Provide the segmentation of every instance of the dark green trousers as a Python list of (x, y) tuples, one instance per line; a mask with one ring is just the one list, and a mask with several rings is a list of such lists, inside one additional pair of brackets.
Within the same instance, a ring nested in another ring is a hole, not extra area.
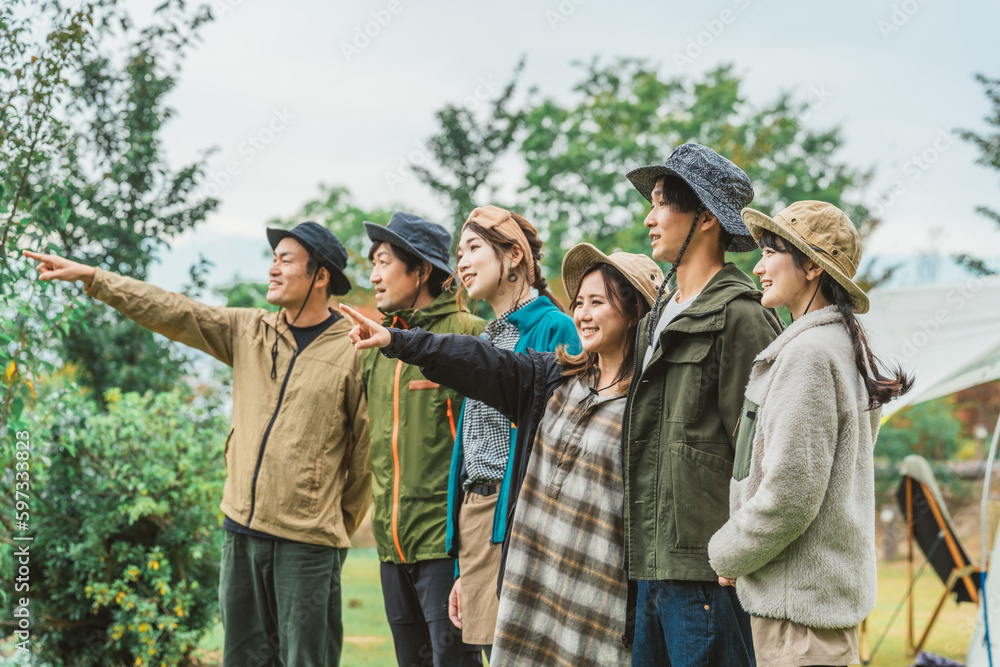
[(346, 549), (267, 539), (226, 531), (222, 552), (219, 597), (221, 618), (225, 634), (223, 667), (338, 667), (343, 641), (341, 603), (341, 566), (347, 555)]

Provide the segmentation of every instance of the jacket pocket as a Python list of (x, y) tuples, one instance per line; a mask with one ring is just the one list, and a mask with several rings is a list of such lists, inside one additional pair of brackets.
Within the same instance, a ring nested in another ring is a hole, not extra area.
[(733, 470), (732, 463), (723, 458), (682, 443), (671, 443), (669, 447), (674, 521), (673, 550), (679, 552), (707, 554), (708, 540), (728, 521), (729, 509), (729, 485)]
[(415, 380), (409, 381), (408, 386), (409, 391), (432, 389), (439, 389), (441, 384), (425, 379), (421, 380)]
[(706, 366), (713, 344), (712, 339), (694, 338), (681, 338), (676, 340), (663, 352), (662, 361), (667, 364), (664, 403), (664, 421), (669, 422), (692, 423), (700, 417), (704, 406)]
[(756, 404), (746, 399), (744, 403), (735, 433), (735, 457), (733, 467), (733, 478), (738, 481), (745, 479), (749, 474), (751, 463), (754, 437), (756, 430), (757, 416), (759, 408)]

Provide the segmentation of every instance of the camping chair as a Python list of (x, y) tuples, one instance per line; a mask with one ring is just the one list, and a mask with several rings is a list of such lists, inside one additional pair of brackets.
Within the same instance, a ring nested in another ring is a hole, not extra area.
[[(978, 605), (980, 584), (979, 567), (972, 563), (956, 535), (933, 472), (925, 458), (911, 454), (901, 464), (902, 479), (896, 493), (897, 501), (907, 522), (909, 582), (906, 598), (908, 618), (906, 637), (907, 656), (912, 657), (922, 650), (948, 596), (954, 592), (957, 603), (970, 602)], [(914, 627), (915, 585), (914, 566), (915, 557), (914, 540), (946, 587), (918, 641), (914, 642)], [(867, 647), (866, 623), (862, 623), (861, 659), (866, 665), (869, 659)]]

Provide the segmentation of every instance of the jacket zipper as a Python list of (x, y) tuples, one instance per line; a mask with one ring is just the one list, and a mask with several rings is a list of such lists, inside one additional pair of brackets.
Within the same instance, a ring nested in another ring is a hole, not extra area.
[(401, 560), (404, 564), (407, 562), (401, 548), (398, 531), (399, 494), (400, 472), (398, 444), (399, 422), (399, 383), (403, 362), (398, 360), (395, 372), (393, 396), (393, 417), (392, 448), (394, 468), (393, 487), (392, 528), (395, 546)]
[(267, 441), (270, 433), (278, 415), (282, 404), (285, 391), (299, 351), (296, 349), (293, 353), (290, 363), (283, 380), (275, 410), (265, 431), (260, 447), (257, 461), (252, 481), (251, 496), (251, 507), (249, 517), (244, 527), (249, 528), (255, 512), (255, 507), (256, 487), (259, 474)]
[[(633, 367), (629, 385), (628, 400), (626, 407), (626, 417), (621, 440), (621, 447), (623, 474), (623, 479), (628, 480), (628, 468), (627, 439), (630, 433), (631, 415), (634, 398), (633, 391), (637, 378), (636, 373), (638, 365), (638, 356), (641, 327), (637, 327), (635, 345), (634, 349), (636, 353), (633, 360)], [(625, 525), (626, 534), (625, 539), (625, 549), (623, 555), (623, 569), (628, 572), (630, 536), (630, 524), (626, 520)], [(626, 501), (626, 493), (622, 495), (622, 516), (625, 517)]]
[(455, 426), (454, 416), (451, 398), (447, 398), (447, 415), (448, 417), (453, 440), (457, 439), (456, 424)]
[[(400, 378), (403, 365), (402, 360), (398, 360), (395, 372), (393, 392), (393, 417), (392, 448), (394, 469), (393, 480), (392, 529), (395, 548), (403, 564), (408, 563), (401, 548), (398, 531), (400, 476), (399, 451), (398, 447), (399, 421), (399, 406)], [(398, 317), (394, 317), (390, 326), (394, 326), (399, 322), (404, 329), (408, 329), (405, 321)]]

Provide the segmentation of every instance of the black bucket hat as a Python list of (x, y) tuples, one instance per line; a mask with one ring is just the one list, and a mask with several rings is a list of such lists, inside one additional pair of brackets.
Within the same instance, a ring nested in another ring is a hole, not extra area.
[(333, 286), (332, 293), (339, 296), (347, 294), (351, 290), (351, 285), (344, 272), (347, 262), (347, 253), (341, 242), (326, 228), (315, 222), (308, 221), (300, 224), (291, 230), (275, 228), (267, 228), (267, 236), (272, 249), (275, 249), (282, 239), (290, 237), (302, 244), (316, 261), (330, 272), (330, 279)]
[(726, 250), (730, 252), (748, 252), (758, 248), (741, 217), (741, 210), (753, 200), (754, 192), (748, 176), (736, 165), (710, 148), (696, 143), (689, 142), (677, 147), (667, 159), (664, 165), (649, 165), (632, 170), (625, 175), (647, 201), (651, 201), (651, 193), (657, 180), (665, 176), (677, 176), (689, 185), (707, 209), (719, 220), (722, 227), (734, 236)]
[(448, 262), (452, 240), (451, 234), (442, 226), (428, 221), (416, 215), (403, 212), (397, 212), (392, 215), (388, 224), (384, 226), (368, 221), (363, 222), (367, 234), (372, 242), (385, 242), (398, 247), (428, 262), (434, 267), (450, 275), (453, 271)]

